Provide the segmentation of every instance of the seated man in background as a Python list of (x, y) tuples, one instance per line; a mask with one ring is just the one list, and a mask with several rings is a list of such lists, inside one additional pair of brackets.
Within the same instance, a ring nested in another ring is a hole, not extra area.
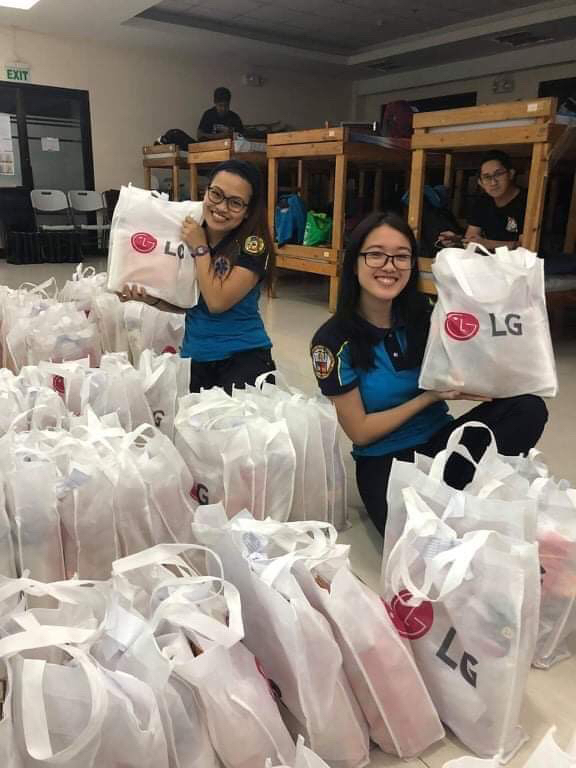
[[(521, 244), (523, 231), (527, 198), (527, 193), (515, 184), (515, 171), (507, 154), (494, 149), (485, 155), (481, 164), (479, 178), (479, 185), (484, 193), (476, 202), (470, 213), (467, 229), (464, 238), (464, 245), (471, 241), (492, 249), (502, 246), (514, 248)], [(462, 242), (454, 231), (444, 231), (438, 237), (444, 246), (458, 245)]]
[(204, 112), (199, 124), (198, 131), (198, 140), (200, 141), (231, 137), (234, 132), (242, 134), (244, 130), (241, 118), (234, 112), (230, 110), (231, 96), (231, 92), (226, 87), (218, 87), (214, 92), (214, 107)]

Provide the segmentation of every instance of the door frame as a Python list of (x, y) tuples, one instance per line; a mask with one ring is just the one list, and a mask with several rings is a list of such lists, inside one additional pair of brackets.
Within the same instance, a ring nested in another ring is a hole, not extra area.
[(34, 189), (33, 179), (26, 122), (26, 112), (24, 104), (24, 95), (27, 90), (34, 89), (37, 93), (41, 91), (47, 94), (77, 99), (80, 103), (80, 121), (82, 148), (86, 185), (86, 189), (95, 189), (94, 166), (92, 143), (91, 118), (89, 94), (88, 90), (73, 89), (27, 83), (10, 83), (6, 81), (0, 81), (0, 87), (12, 89), (16, 92), (16, 113), (18, 128), (18, 139), (22, 171), (22, 186), (3, 188), (0, 192), (8, 190), (30, 190)]

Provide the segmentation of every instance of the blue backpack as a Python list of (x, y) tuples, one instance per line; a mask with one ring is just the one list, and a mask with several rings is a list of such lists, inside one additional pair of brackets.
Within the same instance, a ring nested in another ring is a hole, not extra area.
[(290, 243), (297, 244), (302, 244), (306, 225), (306, 217), (307, 213), (305, 204), (298, 195), (294, 194), (280, 198), (275, 213), (275, 238), (279, 246)]

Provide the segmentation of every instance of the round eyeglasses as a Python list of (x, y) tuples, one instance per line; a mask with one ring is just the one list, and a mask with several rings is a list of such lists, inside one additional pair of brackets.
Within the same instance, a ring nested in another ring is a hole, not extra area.
[(363, 257), (367, 266), (371, 268), (384, 268), (390, 261), (396, 270), (403, 271), (412, 269), (413, 260), (411, 255), (405, 254), (396, 254), (392, 255), (379, 251), (368, 251), (358, 254)]
[(213, 186), (209, 186), (207, 190), (207, 196), (210, 202), (217, 205), (225, 201), (228, 210), (234, 213), (239, 213), (248, 207), (248, 203), (236, 196), (226, 196), (222, 190), (218, 187)]

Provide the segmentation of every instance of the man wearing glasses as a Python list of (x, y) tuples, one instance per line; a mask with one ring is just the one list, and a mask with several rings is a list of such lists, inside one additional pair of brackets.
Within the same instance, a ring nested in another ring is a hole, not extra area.
[[(494, 149), (485, 155), (481, 164), (479, 176), (479, 185), (484, 194), (478, 199), (469, 215), (468, 225), (464, 238), (464, 243), (473, 242), (483, 245), (490, 250), (500, 246), (517, 247), (521, 242), (525, 216), (527, 193), (515, 184), (515, 171), (507, 154)], [(460, 244), (458, 236), (454, 232), (446, 231), (440, 234), (439, 238), (444, 246)]]

